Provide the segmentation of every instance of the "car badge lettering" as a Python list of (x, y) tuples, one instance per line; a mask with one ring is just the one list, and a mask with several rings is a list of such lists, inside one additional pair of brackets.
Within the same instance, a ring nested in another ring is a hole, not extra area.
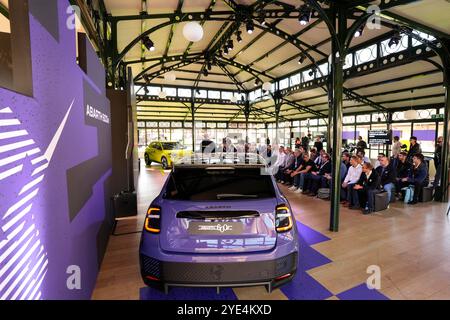
[(222, 233), (233, 230), (233, 226), (228, 224), (219, 224), (215, 225), (199, 225), (198, 227), (198, 231), (218, 231), (221, 233)]

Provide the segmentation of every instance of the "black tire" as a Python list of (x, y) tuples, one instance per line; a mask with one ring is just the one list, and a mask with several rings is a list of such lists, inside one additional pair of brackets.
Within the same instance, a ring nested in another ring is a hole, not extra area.
[(161, 164), (163, 168), (164, 169), (168, 169), (169, 167), (168, 161), (166, 157), (163, 156), (161, 159)]
[(144, 158), (146, 166), (150, 166), (151, 164), (151, 162), (147, 153), (145, 153)]

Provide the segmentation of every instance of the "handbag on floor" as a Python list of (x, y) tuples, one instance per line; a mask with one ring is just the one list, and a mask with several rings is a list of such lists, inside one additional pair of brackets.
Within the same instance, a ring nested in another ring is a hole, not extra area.
[(414, 187), (412, 186), (408, 186), (407, 188), (406, 186), (405, 194), (404, 203), (409, 203), (407, 202), (413, 201), (414, 191)]
[(318, 198), (323, 199), (329, 199), (330, 197), (330, 189), (328, 188), (320, 188), (318, 191), (317, 196)]

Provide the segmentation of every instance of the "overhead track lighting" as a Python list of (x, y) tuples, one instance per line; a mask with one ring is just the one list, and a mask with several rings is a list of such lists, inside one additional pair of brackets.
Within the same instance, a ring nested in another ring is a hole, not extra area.
[(391, 48), (398, 46), (401, 40), (401, 36), (400, 32), (396, 32), (391, 38), (388, 43), (388, 46)]
[(147, 50), (151, 51), (155, 51), (155, 47), (153, 42), (147, 35), (142, 41), (143, 45), (147, 48)]
[(232, 39), (229, 39), (227, 43), (227, 46), (230, 51), (234, 49), (234, 44)]
[(356, 31), (354, 35), (355, 38), (361, 37), (363, 33), (364, 28), (364, 24), (362, 24)]
[(236, 38), (239, 44), (240, 43), (242, 42), (242, 35), (241, 37), (242, 32), (241, 31), (237, 31), (236, 36)]
[(305, 62), (305, 57), (302, 53), (302, 55), (300, 55), (298, 62), (298, 64), (303, 64), (304, 60)]
[(307, 5), (304, 5), (300, 7), (299, 12), (299, 18), (298, 18), (301, 25), (303, 25), (303, 26), (309, 23), (311, 16), (311, 11)]
[(249, 20), (246, 24), (246, 29), (248, 34), (252, 34), (254, 31), (254, 25), (252, 21), (253, 20)]

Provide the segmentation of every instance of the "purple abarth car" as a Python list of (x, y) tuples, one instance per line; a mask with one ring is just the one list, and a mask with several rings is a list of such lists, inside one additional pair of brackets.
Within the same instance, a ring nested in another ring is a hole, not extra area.
[(236, 161), (230, 164), (182, 164), (174, 166), (161, 191), (148, 208), (140, 245), (140, 264), (142, 277), (145, 284), (162, 289), (167, 293), (170, 286), (207, 287), (227, 287), (265, 285), (269, 293), (274, 288), (291, 281), (296, 272), (299, 246), (297, 230), (289, 203), (280, 191), (272, 175), (263, 173), (266, 165), (258, 164), (241, 164)]

